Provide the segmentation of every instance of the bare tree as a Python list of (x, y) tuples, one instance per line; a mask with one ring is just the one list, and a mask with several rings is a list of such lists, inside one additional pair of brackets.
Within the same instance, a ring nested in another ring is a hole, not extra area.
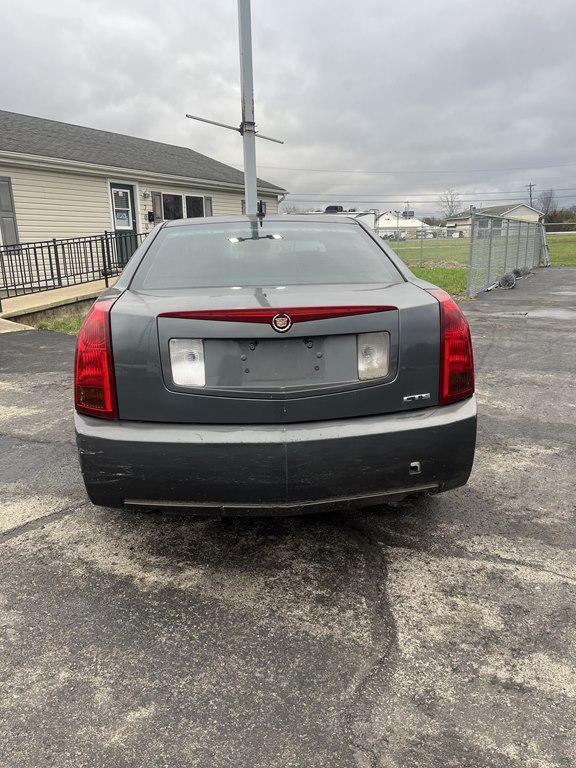
[(293, 202), (283, 201), (280, 205), (282, 213), (289, 214), (296, 214), (301, 213), (303, 209), (301, 209), (298, 205)]
[(543, 212), (546, 220), (556, 211), (555, 191), (551, 188), (544, 191), (537, 197), (537, 206)]
[(450, 218), (459, 212), (461, 206), (460, 202), (460, 198), (457, 192), (452, 188), (450, 188), (441, 194), (439, 201), (440, 208), (446, 218)]

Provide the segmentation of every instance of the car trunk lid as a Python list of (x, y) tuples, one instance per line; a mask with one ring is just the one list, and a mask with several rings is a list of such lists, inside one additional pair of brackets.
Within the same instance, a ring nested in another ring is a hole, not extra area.
[[(135, 420), (189, 423), (277, 423), (333, 419), (405, 410), (415, 406), (405, 398), (415, 394), (427, 394), (426, 404), (437, 402), (439, 326), (437, 302), (420, 288), (405, 282), (392, 285), (317, 286), (197, 289), (177, 291), (126, 291), (115, 305), (111, 318), (120, 418)], [(379, 334), (387, 337), (389, 363), (385, 377), (363, 381), (358, 375), (358, 337), (363, 334)], [(174, 375), (173, 344), (201, 339), (205, 378), (202, 386), (191, 385)], [(290, 325), (278, 332), (272, 320), (288, 316)]]

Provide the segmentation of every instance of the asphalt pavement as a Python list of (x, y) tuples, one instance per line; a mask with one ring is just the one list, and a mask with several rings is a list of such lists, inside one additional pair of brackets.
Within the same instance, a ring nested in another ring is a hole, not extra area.
[(98, 509), (88, 502), (80, 479), (73, 433), (71, 379), (74, 338), (45, 330), (0, 334), (0, 765), (4, 768), (346, 768), (489, 768), (573, 766), (576, 753), (576, 507), (576, 268), (552, 268), (520, 281), (513, 291), (496, 291), (463, 304), (470, 319), (475, 343), (480, 414), (478, 452), (468, 486), (421, 502), (407, 502), (365, 513), (262, 519), (210, 519)]

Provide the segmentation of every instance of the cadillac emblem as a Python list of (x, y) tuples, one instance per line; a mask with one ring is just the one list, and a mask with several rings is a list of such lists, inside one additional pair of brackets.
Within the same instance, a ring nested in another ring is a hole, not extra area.
[(271, 324), (273, 329), (278, 332), (281, 333), (287, 332), (292, 326), (292, 321), (288, 314), (280, 313), (275, 315), (272, 319)]

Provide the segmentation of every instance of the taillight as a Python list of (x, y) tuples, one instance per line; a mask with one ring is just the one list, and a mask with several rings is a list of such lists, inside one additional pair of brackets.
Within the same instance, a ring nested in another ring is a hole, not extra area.
[(118, 419), (118, 413), (111, 342), (110, 317), (110, 310), (116, 298), (97, 300), (86, 317), (77, 340), (75, 367), (75, 407), (78, 412), (92, 416), (110, 419)]
[(440, 373), (439, 400), (440, 404), (446, 404), (467, 398), (474, 393), (474, 371), (473, 356), (470, 329), (467, 321), (459, 307), (445, 291), (438, 289), (430, 289), (429, 292), (438, 300), (440, 308)]

